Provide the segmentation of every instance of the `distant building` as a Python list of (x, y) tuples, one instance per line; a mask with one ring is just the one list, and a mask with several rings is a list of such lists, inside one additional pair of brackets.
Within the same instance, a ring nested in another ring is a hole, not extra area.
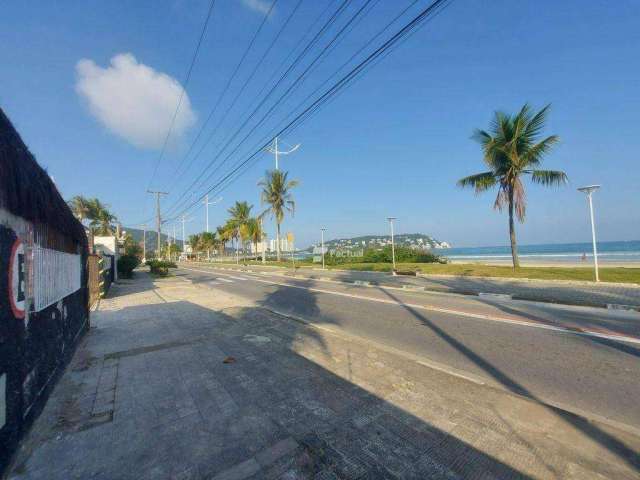
[[(266, 251), (269, 251), (269, 243), (266, 241), (262, 241), (255, 244), (252, 242), (250, 246), (250, 251), (252, 255), (261, 254)], [(275, 242), (274, 245), (275, 247)], [(257, 245), (257, 249), (256, 248)]]
[[(283, 252), (288, 252), (292, 251), (292, 246), (288, 241), (286, 237), (282, 238), (280, 238), (280, 251)], [(272, 252), (276, 252), (277, 250), (277, 243), (276, 239), (271, 239), (269, 243), (269, 251)]]

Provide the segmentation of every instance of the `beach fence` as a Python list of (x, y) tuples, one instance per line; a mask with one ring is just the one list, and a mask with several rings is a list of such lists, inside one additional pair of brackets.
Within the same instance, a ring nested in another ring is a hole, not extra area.
[(40, 167), (2, 110), (0, 108), (0, 477), (8, 464), (22, 436), (43, 406), (58, 376), (73, 353), (79, 339), (89, 326), (89, 272), (96, 260), (89, 260), (87, 239), (83, 226), (76, 220), (48, 174)]

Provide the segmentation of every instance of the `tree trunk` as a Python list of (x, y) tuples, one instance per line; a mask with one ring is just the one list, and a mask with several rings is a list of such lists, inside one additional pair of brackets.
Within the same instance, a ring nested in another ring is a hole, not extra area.
[(281, 258), (280, 247), (280, 223), (277, 223), (276, 247), (277, 255), (277, 261), (279, 262)]
[(511, 250), (512, 254), (513, 268), (515, 269), (519, 267), (519, 261), (518, 257), (516, 239), (514, 219), (514, 213), (513, 190), (509, 189), (508, 195), (509, 211), (509, 227)]

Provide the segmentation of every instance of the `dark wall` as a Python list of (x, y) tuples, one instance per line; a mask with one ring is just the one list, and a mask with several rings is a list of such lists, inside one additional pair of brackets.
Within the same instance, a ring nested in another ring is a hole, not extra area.
[[(83, 227), (74, 217), (49, 177), (37, 163), (0, 109), (0, 387), (4, 384), (6, 388), (0, 390), (0, 475), (6, 468), (21, 438), (42, 408), (61, 371), (72, 355), (79, 339), (89, 326), (87, 275), (87, 242)], [(80, 263), (80, 288), (73, 293), (38, 311), (33, 308), (33, 283), (41, 269), (37, 269), (31, 253), (34, 247), (75, 255)]]

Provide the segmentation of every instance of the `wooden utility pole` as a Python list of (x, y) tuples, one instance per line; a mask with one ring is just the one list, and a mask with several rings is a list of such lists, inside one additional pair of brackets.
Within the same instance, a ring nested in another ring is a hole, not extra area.
[(161, 254), (161, 224), (162, 224), (160, 208), (160, 195), (168, 195), (168, 192), (155, 191), (147, 190), (147, 193), (155, 194), (156, 198), (156, 215), (157, 237), (157, 257), (159, 258)]

